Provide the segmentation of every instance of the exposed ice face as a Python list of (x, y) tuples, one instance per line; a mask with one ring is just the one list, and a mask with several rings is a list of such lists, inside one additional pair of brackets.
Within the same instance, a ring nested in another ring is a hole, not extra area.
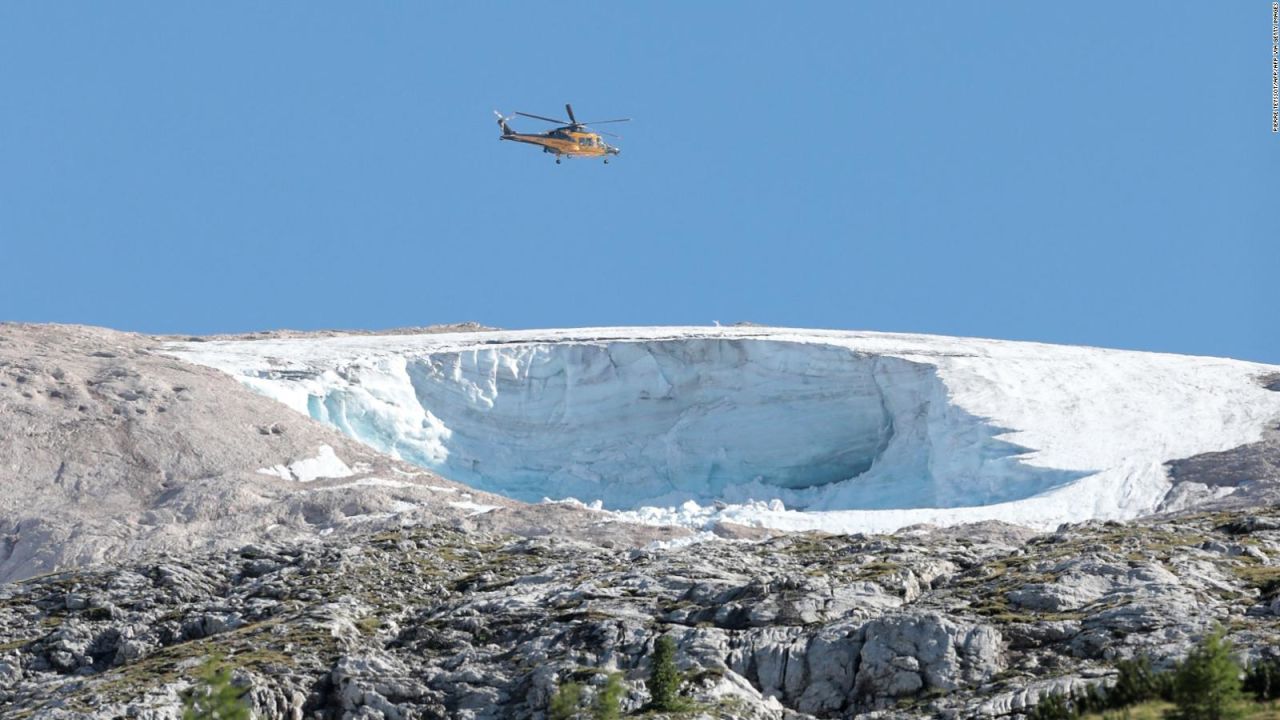
[(349, 365), (342, 372), (345, 382), (326, 384), (322, 394), (309, 396), (308, 413), (368, 443), (478, 488), (532, 502), (545, 497), (597, 500), (614, 509), (694, 500), (701, 503), (778, 497), (791, 507), (823, 509), (948, 506), (997, 502), (1036, 493), (1072, 478), (1071, 474), (1026, 468), (1010, 456), (1020, 449), (993, 439), (998, 430), (965, 413), (951, 411), (933, 366), (826, 346), (761, 340), (704, 338), (679, 341), (501, 345)]
[(1263, 366), (1227, 360), (956, 338), (774, 329), (616, 328), (604, 329), (224, 342), (182, 346), (178, 355), (227, 370), (251, 386), (377, 448), (471, 485), (526, 500), (572, 498), (633, 511), (637, 520), (702, 523), (717, 518), (782, 527), (881, 531), (917, 522), (951, 523), (993, 518), (1041, 526), (1093, 517), (1129, 517), (1154, 507), (1168, 487), (1164, 461), (1253, 441), (1280, 410), (1280, 397), (1254, 382)]

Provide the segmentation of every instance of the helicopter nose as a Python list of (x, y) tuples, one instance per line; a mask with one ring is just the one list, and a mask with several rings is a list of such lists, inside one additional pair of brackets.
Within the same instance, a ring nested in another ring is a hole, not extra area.
[(615, 155), (619, 155), (621, 151), (620, 148), (615, 147), (611, 147), (610, 152)]

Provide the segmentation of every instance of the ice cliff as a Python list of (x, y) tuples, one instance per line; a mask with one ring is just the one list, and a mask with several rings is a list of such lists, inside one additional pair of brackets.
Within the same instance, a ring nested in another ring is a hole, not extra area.
[(650, 520), (700, 522), (713, 516), (774, 526), (856, 530), (886, 529), (923, 521), (946, 523), (993, 518), (1043, 525), (1092, 517), (1129, 517), (1153, 509), (1168, 489), (1165, 461), (1254, 441), (1280, 414), (1280, 393), (1268, 392), (1257, 379), (1276, 368), (1237, 361), (1013, 342), (891, 334), (751, 328), (613, 328), (229, 341), (175, 344), (170, 350), (182, 358), (222, 369), (257, 390), (374, 447), (472, 486), (526, 500), (578, 498)]

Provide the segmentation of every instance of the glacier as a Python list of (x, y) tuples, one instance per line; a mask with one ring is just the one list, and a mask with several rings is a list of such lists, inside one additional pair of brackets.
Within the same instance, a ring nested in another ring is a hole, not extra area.
[(598, 504), (638, 521), (706, 524), (721, 519), (772, 527), (842, 531), (895, 529), (915, 522), (949, 523), (999, 518), (1037, 526), (1090, 518), (1127, 518), (1154, 509), (1169, 487), (1165, 461), (1252, 442), (1280, 415), (1280, 393), (1268, 392), (1256, 379), (1277, 368), (1232, 360), (1017, 342), (900, 334), (748, 327), (616, 328), (227, 340), (170, 344), (169, 353), (228, 372), (252, 388), (382, 451), (474, 487), (527, 501), (574, 499)]

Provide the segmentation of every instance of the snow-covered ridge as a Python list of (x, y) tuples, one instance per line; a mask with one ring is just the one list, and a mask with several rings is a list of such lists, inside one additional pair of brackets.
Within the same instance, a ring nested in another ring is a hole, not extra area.
[(1045, 526), (1069, 520), (1130, 517), (1153, 509), (1168, 489), (1164, 461), (1253, 442), (1280, 413), (1280, 394), (1263, 389), (1256, 378), (1278, 368), (1230, 360), (1014, 342), (893, 334), (779, 329), (774, 328), (619, 328), (175, 343), (174, 355), (224, 370), (257, 390), (372, 446), (473, 486), (533, 501), (544, 497), (595, 500), (644, 520), (700, 522), (718, 517), (773, 526), (876, 531), (923, 521), (945, 523), (994, 518)]

